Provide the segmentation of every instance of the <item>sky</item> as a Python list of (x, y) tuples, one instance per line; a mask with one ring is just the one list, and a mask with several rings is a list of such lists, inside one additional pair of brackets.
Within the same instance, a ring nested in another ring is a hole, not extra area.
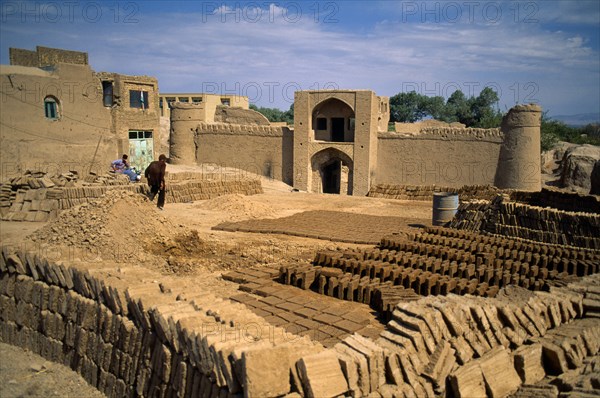
[(36, 45), (88, 52), (93, 70), (157, 77), (160, 92), (200, 92), (245, 95), (257, 106), (289, 109), (296, 90), (333, 89), (372, 89), (379, 95), (392, 96), (400, 92), (415, 91), (429, 96), (440, 95), (447, 98), (458, 88), (468, 96), (477, 95), (486, 85), (500, 94), (499, 109), (505, 111), (517, 103), (537, 103), (552, 116), (600, 112), (600, 0), (470, 1), (235, 1), (7, 1), (1, 0), (0, 19), (0, 63), (9, 64), (8, 47), (35, 49)]

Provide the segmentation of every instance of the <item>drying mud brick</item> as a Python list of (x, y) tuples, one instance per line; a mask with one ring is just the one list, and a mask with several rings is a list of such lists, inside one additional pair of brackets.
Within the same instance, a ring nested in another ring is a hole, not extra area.
[(272, 347), (245, 351), (242, 355), (242, 372), (243, 378), (244, 396), (248, 398), (284, 395), (290, 391), (290, 376), (289, 355), (290, 347)]
[(348, 389), (348, 384), (342, 370), (339, 360), (333, 351), (325, 351), (318, 354), (302, 357), (297, 363), (297, 368), (306, 396), (311, 398), (326, 397), (335, 397), (345, 393)]
[(536, 383), (545, 377), (545, 373), (542, 360), (542, 348), (541, 344), (534, 344), (530, 345), (526, 345), (519, 348), (513, 353), (514, 365), (516, 370), (520, 377), (522, 382), (526, 384), (534, 384)]
[(488, 395), (493, 398), (500, 397), (504, 397), (516, 391), (521, 383), (519, 376), (515, 369), (508, 351), (502, 347), (497, 347), (476, 362), (478, 362), (483, 374)]

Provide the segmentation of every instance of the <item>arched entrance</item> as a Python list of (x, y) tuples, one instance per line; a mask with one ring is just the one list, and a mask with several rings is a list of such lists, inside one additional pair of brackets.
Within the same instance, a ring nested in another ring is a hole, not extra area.
[(354, 142), (355, 114), (353, 110), (347, 103), (335, 98), (331, 98), (321, 102), (314, 107), (312, 115), (312, 126), (314, 139), (320, 141), (345, 142)]
[(311, 168), (312, 174), (310, 191), (316, 193), (321, 193), (351, 195), (353, 182), (353, 161), (348, 155), (335, 148), (328, 148), (314, 154), (311, 159)]

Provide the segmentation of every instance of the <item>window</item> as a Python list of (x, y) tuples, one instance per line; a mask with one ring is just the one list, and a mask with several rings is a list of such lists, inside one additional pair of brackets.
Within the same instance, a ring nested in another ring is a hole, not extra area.
[(129, 139), (143, 139), (152, 138), (152, 131), (138, 131), (132, 130), (130, 131), (129, 132)]
[(166, 101), (168, 105), (169, 108), (172, 108), (172, 104), (177, 101), (175, 97), (166, 97)]
[(355, 118), (349, 118), (348, 121), (348, 131), (354, 131), (355, 129)]
[(178, 98), (179, 102), (185, 103), (189, 102), (189, 98), (187, 97), (180, 97)]
[(222, 105), (229, 106), (230, 106), (230, 99), (228, 98), (222, 98), (221, 101)]
[(49, 119), (56, 120), (59, 118), (58, 107), (58, 100), (53, 97), (49, 96), (44, 99), (44, 101), (45, 117)]
[(192, 103), (201, 103), (202, 101), (202, 97), (192, 97)]
[(130, 98), (130, 108), (148, 109), (149, 105), (148, 98), (148, 91), (133, 90), (129, 90)]
[(113, 94), (113, 82), (111, 81), (102, 81), (103, 97), (103, 105), (106, 107), (110, 107), (113, 105), (114, 101)]
[(327, 119), (325, 118), (317, 118), (317, 130), (327, 130)]

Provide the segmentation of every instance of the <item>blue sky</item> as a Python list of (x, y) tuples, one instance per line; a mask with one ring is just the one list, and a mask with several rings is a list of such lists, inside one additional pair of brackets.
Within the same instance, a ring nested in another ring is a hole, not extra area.
[(500, 109), (505, 110), (517, 103), (537, 102), (552, 115), (600, 112), (600, 1), (547, 1), (279, 1), (275, 2), (185, 1), (133, 1), (115, 2), (59, 1), (47, 2), (2, 0), (0, 20), (0, 62), (8, 64), (8, 47), (35, 49), (35, 45), (87, 51), (93, 70), (156, 76), (161, 92), (214, 92), (247, 95), (256, 105), (289, 109), (295, 90), (328, 88), (373, 89), (377, 94), (391, 96), (399, 92), (414, 90), (423, 94), (448, 96), (458, 88), (468, 95), (477, 95), (483, 87), (490, 86), (500, 94)]

